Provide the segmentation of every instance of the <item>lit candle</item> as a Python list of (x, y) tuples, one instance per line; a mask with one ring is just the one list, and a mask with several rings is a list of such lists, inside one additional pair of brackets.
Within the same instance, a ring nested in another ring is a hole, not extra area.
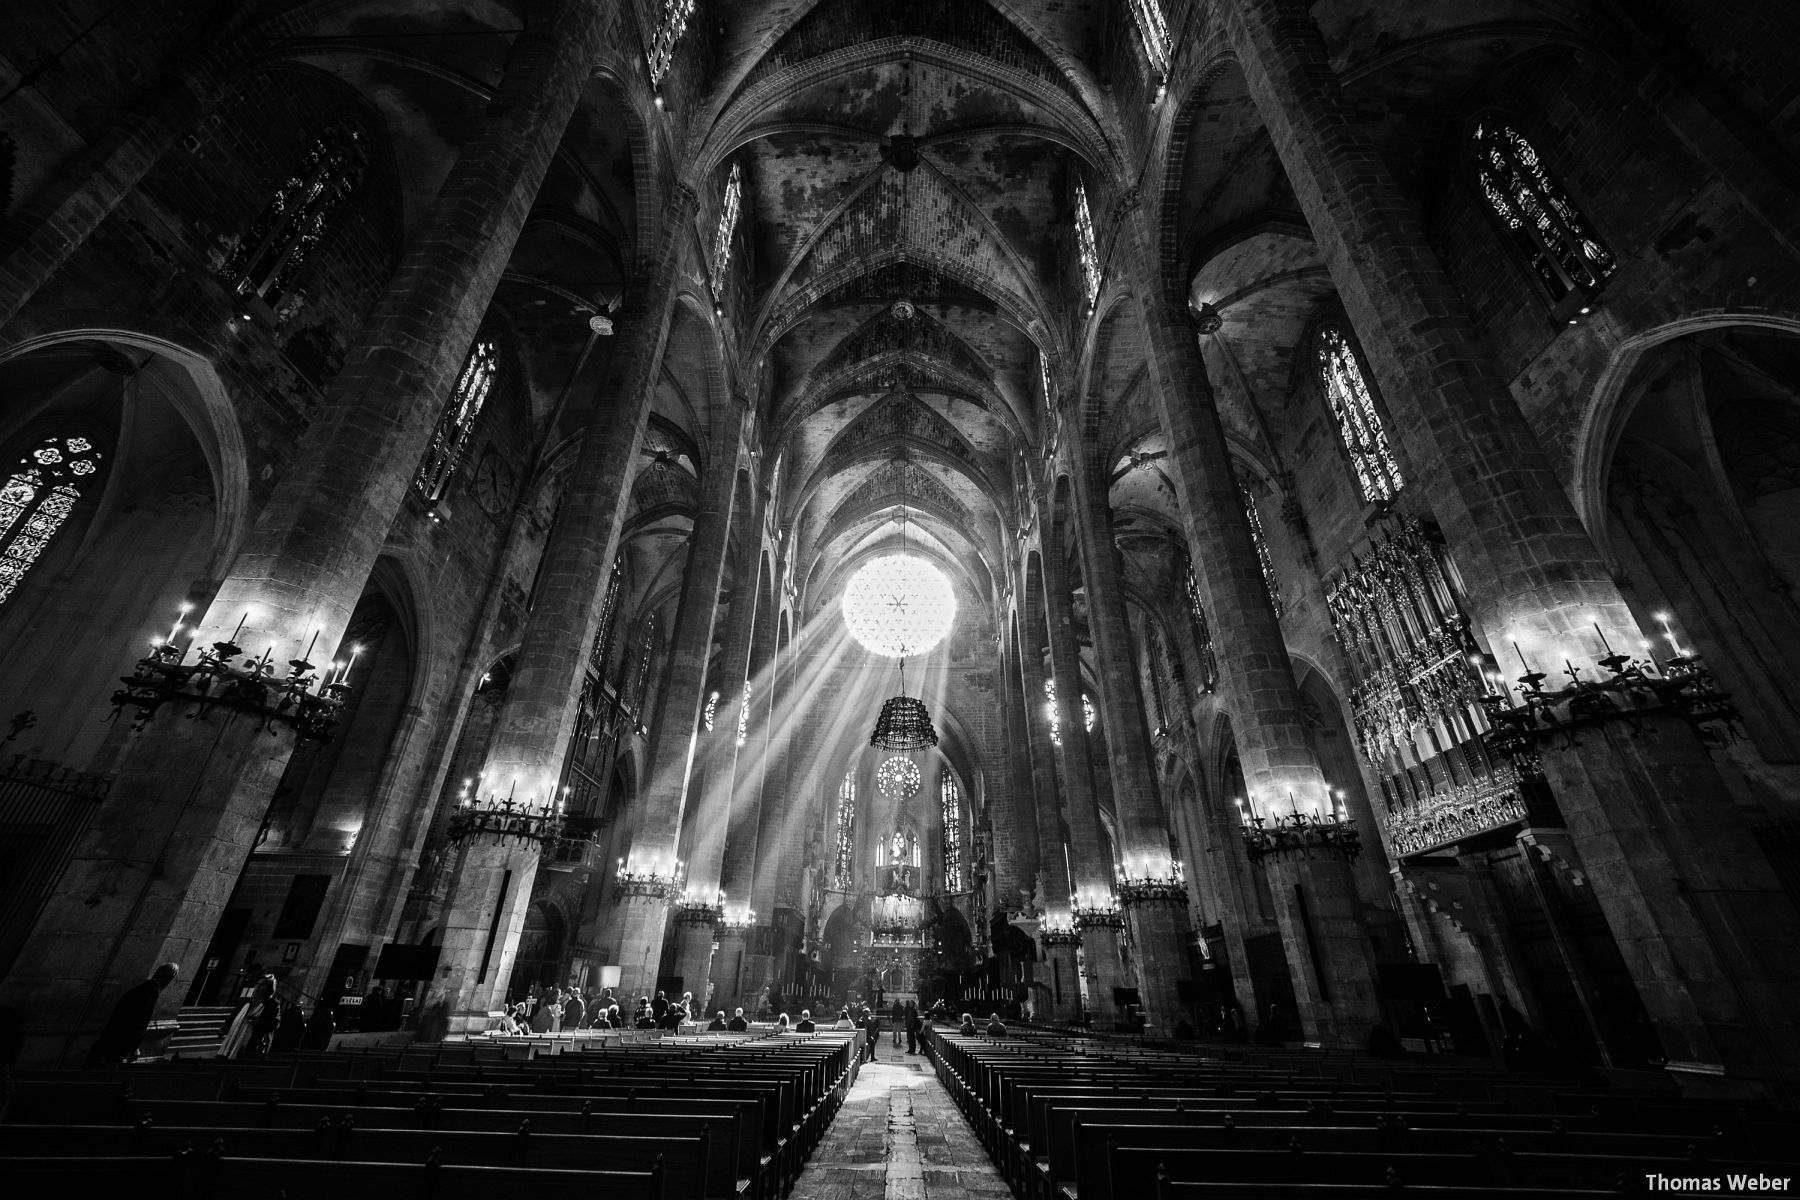
[(236, 645), (238, 637), (247, 619), (247, 610), (240, 618), (238, 625), (229, 641), (230, 643)]
[(351, 655), (345, 664), (342, 672), (339, 678), (338, 683), (346, 682), (349, 674), (360, 651), (360, 645), (353, 645)]
[(1512, 644), (1519, 659), (1526, 672), (1530, 673), (1532, 669), (1522, 652), (1516, 640)]
[(306, 652), (302, 656), (302, 661), (309, 661), (311, 653), (316, 645), (317, 639), (320, 632), (316, 629), (312, 639), (307, 648)]
[(1603, 631), (1596, 621), (1593, 626), (1599, 638), (1601, 644), (1606, 653), (1609, 657), (1613, 654), (1612, 650)]

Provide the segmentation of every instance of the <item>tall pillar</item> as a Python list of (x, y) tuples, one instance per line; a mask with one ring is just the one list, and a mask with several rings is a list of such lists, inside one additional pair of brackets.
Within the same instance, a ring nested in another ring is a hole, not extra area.
[(1032, 715), (1044, 697), (1042, 657), (1045, 625), (1037, 606), (1042, 600), (1027, 590), (1027, 601), (1017, 626), (1021, 638), (1015, 643), (1016, 667), (1024, 701), (1022, 719), (1031, 778), (1029, 818), (1032, 824), (1037, 848), (1035, 875), (1026, 881), (1035, 885), (1039, 939), (1045, 953), (1044, 972), (1037, 979), (1050, 987), (1050, 993), (1038, 993), (1038, 1013), (1051, 1021), (1075, 1021), (1081, 1010), (1077, 955), (1081, 940), (1073, 925), (1069, 863), (1057, 793), (1053, 751), (1046, 720)]
[[(677, 868), (682, 818), (687, 805), (719, 593), (728, 549), (745, 407), (742, 397), (732, 397), (713, 445), (702, 483), (702, 498), (695, 518), (667, 668), (657, 705), (646, 786), (638, 804), (627, 868), (633, 874), (671, 875)], [(677, 898), (666, 889), (625, 887), (619, 912), (622, 995), (650, 995), (654, 990), (670, 900)], [(683, 984), (690, 991), (697, 980), (704, 991), (705, 970)], [(706, 929), (706, 962), (711, 963), (711, 924)]]
[[(1157, 277), (1141, 210), (1132, 197), (1117, 211), (1126, 263), (1134, 264), (1142, 285), (1136, 290), (1146, 331), (1156, 404), (1169, 443), (1170, 463), (1199, 580), (1211, 615), (1220, 672), (1221, 709), (1229, 713), (1252, 804), (1270, 816), (1287, 810), (1290, 793), (1303, 803), (1329, 805), (1329, 790), (1311, 746), (1283, 636), (1261, 570), (1206, 369), (1182, 299), (1152, 286)], [(1296, 1001), (1309, 1036), (1331, 1045), (1362, 1046), (1381, 1015), (1374, 962), (1350, 865), (1333, 857), (1270, 862), (1267, 869)]]
[[(775, 727), (791, 684), (786, 673), (788, 664), (777, 659), (780, 581), (772, 575), (765, 589), (759, 569), (745, 677), (752, 682), (746, 747), (740, 749), (734, 767), (730, 813), (720, 885), (726, 896), (727, 922), (721, 931), (719, 953), (715, 955), (712, 975), (713, 993), (723, 1001), (747, 990), (752, 980), (766, 977), (772, 964), (769, 933), (757, 934), (759, 949), (752, 955), (750, 913), (761, 921), (755, 928), (767, 929), (773, 912), (751, 902), (765, 796), (776, 786), (770, 764), (778, 742)], [(765, 488), (759, 496), (766, 507), (770, 496)], [(752, 524), (760, 534), (760, 521)]]
[(1173, 878), (1168, 822), (1157, 792), (1155, 758), (1144, 710), (1136, 652), (1132, 642), (1106, 484), (1106, 466), (1087, 461), (1087, 450), (1076, 440), (1072, 445), (1074, 515), (1084, 566), (1089, 628), (1093, 640), (1119, 838), (1118, 850), (1125, 878), (1120, 881), (1120, 899), (1130, 921), (1137, 952), (1141, 998), (1148, 1021), (1166, 1035), (1189, 1010), (1180, 997), (1179, 982), (1192, 976), (1186, 947), (1188, 891)]
[[(1476, 629), (1496, 651), (1517, 643), (1541, 664), (1572, 660), (1598, 678), (1596, 625), (1615, 646), (1636, 646), (1643, 637), (1528, 423), (1473, 328), (1461, 300), (1431, 249), (1417, 207), (1395, 181), (1331, 66), (1320, 30), (1301, 0), (1227, 0), (1220, 8), (1229, 40), (1394, 417), (1392, 433), (1415, 485), (1441, 527), (1464, 580)], [(1658, 737), (1586, 736), (1576, 745), (1546, 745), (1541, 759), (1619, 948), (1675, 1068), (1763, 1077), (1800, 1070), (1800, 1012), (1786, 968), (1753, 947), (1800, 942), (1800, 920), (1703, 749), (1680, 721), (1650, 718)]]
[[(513, 45), (496, 99), (478, 118), (417, 237), (364, 324), (364, 339), (339, 373), (192, 639), (202, 645), (235, 637), (251, 657), (271, 648), (279, 661), (315, 646), (315, 661), (330, 661), (425, 451), (444, 401), (499, 279), (566, 124), (600, 53), (602, 5), (576, 0)], [(95, 1028), (105, 1017), (104, 999), (143, 977), (162, 959), (195, 968), (234, 885), (292, 747), (290, 734), (267, 735), (255, 721), (217, 712), (199, 722), (170, 711), (155, 720), (122, 763), (111, 803), (98, 814), (0, 993), (0, 1003), (28, 1015), (26, 1058), (59, 1057), (71, 1038)], [(167, 989), (163, 1004), (174, 1007), (184, 990)]]
[(1092, 758), (1081, 699), (1084, 691), (1074, 630), (1072, 598), (1061, 531), (1054, 522), (1045, 525), (1041, 561), (1051, 665), (1060, 719), (1060, 752), (1074, 889), (1073, 906), (1090, 988), (1090, 1006), (1096, 1013), (1112, 1013), (1114, 988), (1128, 985), (1118, 945), (1124, 917), (1118, 912), (1113, 867), (1104, 848), (1092, 773)]

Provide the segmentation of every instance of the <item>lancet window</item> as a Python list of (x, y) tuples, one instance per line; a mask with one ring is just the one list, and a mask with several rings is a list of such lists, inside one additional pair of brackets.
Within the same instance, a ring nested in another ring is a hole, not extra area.
[(71, 433), (46, 437), (25, 453), (0, 489), (0, 603), (4, 602), (21, 582), (68, 519), (82, 493), (81, 488), (98, 484), (101, 454), (89, 439)]
[(1350, 459), (1364, 500), (1383, 503), (1394, 498), (1403, 486), (1403, 478), (1394, 457), (1380, 416), (1375, 406), (1358, 357), (1341, 328), (1326, 325), (1317, 336), (1316, 351), (1319, 383)]
[(1097, 302), (1101, 281), (1101, 271), (1094, 225), (1084, 184), (1078, 180), (1075, 189), (1075, 227), (1078, 253), (1083, 276), (1084, 293), (1090, 312)]
[(834, 875), (838, 889), (847, 889), (852, 885), (854, 870), (854, 837), (856, 798), (855, 771), (851, 770), (845, 773), (838, 790), (835, 824), (835, 864)]
[(1507, 230), (1554, 303), (1574, 293), (1591, 294), (1617, 269), (1617, 262), (1587, 218), (1545, 166), (1535, 147), (1511, 125), (1492, 115), (1477, 123), (1471, 136), (1477, 183), (1496, 217)]
[(742, 698), (737, 720), (736, 733), (736, 746), (741, 747), (746, 744), (750, 712), (750, 706), (752, 691), (752, 683), (747, 680), (744, 684)]
[(1218, 673), (1216, 656), (1209, 624), (1204, 608), (1200, 585), (1191, 559), (1186, 567), (1184, 584), (1191, 626), (1202, 673), (1201, 687), (1203, 692), (1210, 693), (1216, 689)]
[(703, 707), (702, 718), (703, 731), (710, 732), (714, 731), (718, 705), (721, 698), (721, 693), (716, 690), (710, 692)]
[(616, 557), (610, 572), (602, 606), (600, 618), (590, 653), (589, 668), (597, 680), (604, 680), (610, 662), (616, 635), (619, 602), (622, 589), (622, 560)]
[(1148, 58), (1159, 77), (1167, 77), (1172, 55), (1172, 40), (1160, 0), (1130, 0), (1130, 7)]
[(943, 830), (943, 861), (944, 891), (957, 892), (964, 888), (961, 810), (959, 788), (954, 778), (946, 771), (941, 777), (940, 790)]
[(441, 414), (425, 457), (415, 478), (414, 487), (429, 502), (443, 496), (460, 460), (481, 410), (491, 390), (497, 373), (498, 357), (496, 345), (492, 340), (477, 340), (471, 348), (450, 397)]
[(740, 167), (735, 161), (731, 166), (722, 197), (720, 215), (715, 231), (711, 257), (711, 272), (715, 290), (722, 287), (725, 274), (730, 262), (734, 235), (740, 212), (742, 185)]
[(1278, 579), (1262, 523), (1255, 495), (1248, 485), (1240, 481), (1239, 488), (1264, 579), (1274, 609), (1278, 617), (1284, 612)]
[(331, 126), (312, 142), (294, 173), (283, 183), (228, 256), (221, 272), (234, 294), (246, 301), (254, 299), (272, 309), (291, 288), (299, 271), (320, 242), (335, 210), (353, 193), (363, 177), (367, 154), (364, 132), (354, 121), (342, 121)]
[(696, 7), (696, 0), (663, 0), (660, 16), (647, 58), (650, 80), (653, 86), (659, 86), (672, 65), (675, 49), (684, 33)]

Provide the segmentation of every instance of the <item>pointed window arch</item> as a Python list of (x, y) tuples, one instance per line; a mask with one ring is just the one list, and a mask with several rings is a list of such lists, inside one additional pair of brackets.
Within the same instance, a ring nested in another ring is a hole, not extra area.
[(654, 88), (659, 86), (672, 66), (675, 49), (683, 35), (696, 8), (696, 0), (663, 0), (657, 26), (647, 58), (650, 80)]
[(720, 213), (714, 236), (711, 258), (711, 275), (716, 292), (722, 288), (725, 274), (730, 264), (734, 236), (740, 213), (742, 189), (741, 171), (738, 162), (731, 165), (722, 197)]
[(622, 558), (615, 557), (609, 576), (597, 630), (590, 652), (589, 667), (597, 679), (603, 679), (610, 661), (616, 635), (619, 602), (622, 588)]
[(491, 340), (477, 340), (471, 348), (450, 397), (441, 414), (426, 455), (415, 478), (414, 487), (425, 500), (434, 501), (443, 496), (459, 462), (474, 426), (497, 375), (498, 357), (496, 344)]
[(1130, 7), (1148, 58), (1160, 81), (1167, 78), (1172, 56), (1172, 41), (1164, 12), (1160, 0), (1130, 0)]
[(943, 830), (943, 862), (944, 890), (949, 893), (963, 890), (962, 820), (959, 788), (953, 776), (946, 771), (941, 776), (940, 790)]
[(751, 680), (746, 680), (744, 684), (742, 698), (736, 724), (736, 746), (741, 747), (746, 745), (751, 711), (750, 705), (753, 687)]
[(1535, 147), (1509, 123), (1493, 113), (1475, 123), (1470, 137), (1477, 182), (1493, 213), (1505, 228), (1555, 305), (1574, 295), (1592, 295), (1617, 268), (1618, 262), (1558, 180), (1547, 169)]
[(1097, 241), (1087, 194), (1083, 183), (1078, 178), (1075, 188), (1074, 218), (1078, 253), (1083, 277), (1084, 293), (1089, 313), (1093, 310), (1099, 294), (1102, 276), (1098, 253)]
[(845, 773), (838, 790), (835, 826), (835, 881), (838, 889), (847, 889), (852, 885), (854, 870), (854, 837), (856, 798), (855, 770), (853, 768)]
[(309, 146), (296, 170), (280, 187), (225, 260), (221, 273), (242, 303), (259, 302), (271, 310), (291, 288), (300, 269), (320, 243), (334, 213), (362, 182), (367, 160), (366, 136), (358, 122), (344, 119), (328, 127)]
[[(1213, 641), (1203, 602), (1201, 589), (1191, 557), (1186, 564), (1185, 585), (1190, 622), (1202, 673), (1201, 690), (1208, 693), (1214, 692), (1217, 681), (1217, 660)], [(1172, 661), (1179, 663), (1178, 656), (1171, 655)]]
[(1384, 503), (1396, 497), (1404, 482), (1366, 381), (1359, 356), (1340, 327), (1328, 324), (1319, 330), (1315, 344), (1318, 378), (1365, 501)]
[(1283, 613), (1283, 606), (1278, 579), (1262, 523), (1256, 497), (1249, 485), (1240, 479), (1239, 484), (1240, 495), (1244, 505), (1248, 522), (1264, 579), (1275, 613), (1279, 618)]
[(707, 732), (712, 732), (715, 727), (717, 710), (722, 694), (717, 690), (713, 690), (709, 694), (705, 702), (702, 713), (702, 729)]
[(0, 489), (0, 603), (5, 603), (67, 521), (85, 488), (92, 490), (99, 481), (101, 454), (89, 439), (71, 432), (45, 437), (24, 454)]

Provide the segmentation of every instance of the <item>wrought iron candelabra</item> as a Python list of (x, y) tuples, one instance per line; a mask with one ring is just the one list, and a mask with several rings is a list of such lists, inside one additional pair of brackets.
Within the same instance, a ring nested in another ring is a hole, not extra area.
[(1486, 674), (1490, 683), (1498, 684), (1498, 695), (1491, 691), (1480, 698), (1491, 725), (1486, 744), (1496, 754), (1527, 761), (1534, 760), (1542, 747), (1560, 738), (1564, 747), (1576, 746), (1582, 731), (1622, 722), (1633, 734), (1645, 732), (1644, 718), (1670, 715), (1686, 722), (1704, 745), (1725, 745), (1739, 736), (1739, 711), (1696, 654), (1680, 652), (1663, 662), (1614, 652), (1601, 632), (1600, 641), (1606, 653), (1596, 661), (1609, 674), (1602, 678), (1584, 678), (1583, 669), (1564, 659), (1569, 683), (1552, 691), (1543, 686), (1549, 675), (1534, 669), (1514, 645), (1526, 672), (1518, 677), (1519, 701), (1497, 671)]
[(216, 707), (260, 719), (259, 729), (273, 733), (277, 723), (291, 727), (299, 741), (331, 741), (350, 690), (347, 664), (322, 678), (305, 656), (288, 661), (286, 675), (281, 674), (270, 647), (259, 657), (240, 660), (245, 652), (234, 640), (222, 640), (200, 650), (195, 661), (188, 662), (189, 647), (176, 644), (172, 636), (182, 628), (178, 621), (170, 640), (158, 644), (136, 664), (133, 674), (119, 679), (123, 686), (112, 695), (114, 720), (128, 707), (137, 709), (132, 728), (142, 729), (162, 705), (177, 702), (194, 704), (188, 719), (202, 720)]
[(626, 897), (671, 901), (679, 899), (685, 890), (686, 871), (683, 864), (677, 859), (672, 870), (663, 873), (654, 869), (644, 870), (630, 868), (625, 859), (620, 857), (614, 879), (621, 894)]
[(1079, 946), (1081, 942), (1081, 934), (1070, 917), (1045, 919), (1039, 930), (1039, 936), (1044, 946)]
[(1352, 864), (1361, 852), (1360, 835), (1353, 822), (1337, 815), (1322, 816), (1297, 809), (1286, 816), (1269, 820), (1259, 815), (1249, 816), (1240, 828), (1247, 854), (1253, 865), (1264, 866), (1271, 860), (1283, 861), (1295, 856), (1307, 859), (1322, 857), (1337, 857)]
[(564, 822), (561, 812), (509, 797), (503, 800), (465, 801), (452, 812), (446, 828), (447, 836), (452, 843), (483, 836), (503, 842), (514, 838), (550, 845), (562, 838)]
[(1072, 911), (1074, 927), (1079, 931), (1094, 928), (1105, 928), (1122, 929), (1125, 924), (1125, 919), (1116, 899), (1110, 895), (1090, 894), (1074, 905)]
[(1179, 860), (1171, 860), (1168, 865), (1168, 873), (1164, 875), (1151, 875), (1147, 869), (1143, 875), (1132, 875), (1122, 866), (1118, 873), (1119, 883), (1118, 894), (1120, 903), (1126, 906), (1156, 902), (1171, 903), (1186, 907), (1190, 901), (1185, 882), (1183, 866)]
[(724, 922), (726, 895), (722, 889), (717, 891), (716, 901), (709, 901), (702, 894), (690, 890), (683, 893), (677, 905), (676, 920), (679, 925), (703, 926), (716, 928)]

